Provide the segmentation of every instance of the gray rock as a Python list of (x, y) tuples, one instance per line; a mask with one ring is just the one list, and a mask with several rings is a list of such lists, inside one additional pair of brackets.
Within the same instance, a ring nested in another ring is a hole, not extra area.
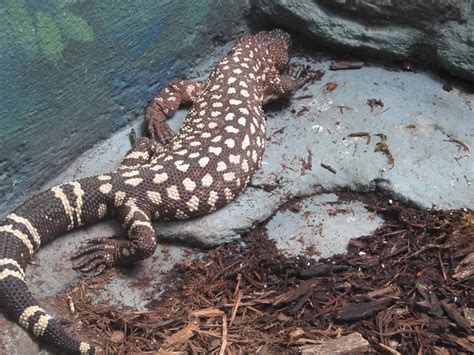
[(356, 53), (364, 53), (394, 59), (403, 59), (416, 57), (431, 64), (438, 65), (461, 78), (474, 81), (474, 9), (472, 2), (451, 0), (419, 1), (408, 0), (392, 1), (371, 1), (293, 0), (253, 0), (253, 9), (258, 18), (263, 18), (278, 26), (282, 26), (304, 34), (315, 41)]
[[(327, 70), (324, 80), (295, 95), (312, 96), (303, 100), (293, 99), (288, 109), (270, 114), (268, 125), (270, 139), (262, 168), (253, 180), (254, 184), (268, 184), (277, 179), (281, 182), (272, 194), (293, 195), (307, 195), (319, 190), (332, 191), (348, 187), (354, 190), (368, 190), (379, 188), (386, 190), (396, 197), (427, 208), (468, 208), (474, 206), (474, 191), (471, 185), (474, 174), (474, 166), (469, 148), (474, 146), (474, 125), (472, 109), (473, 95), (454, 88), (450, 93), (442, 90), (442, 81), (426, 73), (394, 72), (375, 66), (366, 66), (359, 70), (331, 72)], [(390, 164), (388, 156), (381, 151), (374, 151), (385, 135), (386, 145), (394, 159), (394, 165)], [(367, 99), (382, 99), (384, 106), (371, 108), (367, 103)], [(334, 91), (327, 91), (324, 84), (328, 82), (333, 82), (339, 85)], [(324, 61), (312, 67), (328, 70), (329, 61)], [(303, 170), (303, 160), (306, 164), (310, 156), (312, 170)], [(350, 137), (352, 133), (365, 132), (371, 137)], [(329, 165), (336, 170), (335, 174), (321, 167), (321, 163)]]
[(335, 254), (340, 254), (347, 251), (347, 244), (350, 239), (370, 234), (383, 223), (383, 220), (367, 211), (363, 204), (357, 201), (347, 202), (339, 201), (336, 194), (321, 194), (306, 198), (298, 203), (301, 210), (296, 213), (289, 210), (279, 211), (267, 223), (266, 228), (269, 238), (275, 241), (278, 248), (287, 254), (295, 256), (302, 254), (316, 259), (329, 257)]

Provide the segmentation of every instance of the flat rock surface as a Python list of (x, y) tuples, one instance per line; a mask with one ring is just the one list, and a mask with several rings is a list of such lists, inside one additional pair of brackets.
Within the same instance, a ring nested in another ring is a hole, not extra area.
[[(367, 65), (358, 70), (332, 72), (328, 70), (330, 60), (314, 61), (301, 58), (296, 61), (310, 64), (312, 68), (327, 71), (323, 79), (297, 92), (289, 103), (268, 108), (267, 148), (262, 168), (255, 176), (250, 187), (228, 206), (208, 216), (187, 221), (155, 223), (159, 240), (178, 241), (209, 247), (235, 239), (258, 223), (268, 221), (267, 230), (280, 246), (297, 253), (312, 251), (323, 256), (344, 251), (348, 239), (370, 233), (382, 222), (377, 218), (373, 219), (361, 203), (339, 202), (331, 192), (347, 188), (366, 191), (378, 188), (386, 190), (394, 198), (402, 199), (424, 207), (447, 208), (473, 207), (474, 203), (473, 177), (474, 169), (470, 150), (474, 145), (473, 96), (456, 87), (448, 93), (442, 89), (443, 82), (430, 74), (387, 70), (377, 65)], [(179, 262), (188, 261), (201, 254), (194, 249), (179, 246), (161, 245), (153, 257), (133, 269), (118, 272), (98, 293), (98, 300), (142, 309), (149, 300), (160, 296), (155, 286), (163, 272)], [(68, 257), (84, 239), (122, 234), (115, 222), (106, 222), (70, 233), (40, 251), (27, 272), (34, 293), (41, 299), (58, 293), (80, 279), (72, 269)], [(115, 169), (130, 146), (127, 127), (82, 156), (66, 172), (46, 186)], [(0, 349), (3, 342), (10, 354), (36, 353), (37, 347), (19, 327), (1, 318)], [(296, 196), (301, 198), (302, 212), (278, 212), (280, 206)], [(181, 110), (170, 123), (176, 131), (186, 114)], [(205, 73), (216, 59), (212, 58), (197, 69)], [(381, 100), (383, 106), (368, 106), (369, 99)], [(24, 348), (7, 345), (21, 343)], [(141, 122), (136, 122), (134, 128), (141, 128)], [(54, 307), (46, 305), (54, 314)]]
[(361, 202), (357, 201), (344, 202), (339, 200), (338, 196), (334, 194), (319, 194), (304, 199), (288, 209), (276, 212), (266, 226), (268, 237), (276, 242), (277, 247), (287, 254), (295, 256), (302, 254), (316, 259), (329, 257), (335, 254), (341, 254), (347, 251), (346, 247), (350, 239), (370, 234), (383, 223), (382, 219), (367, 210)]

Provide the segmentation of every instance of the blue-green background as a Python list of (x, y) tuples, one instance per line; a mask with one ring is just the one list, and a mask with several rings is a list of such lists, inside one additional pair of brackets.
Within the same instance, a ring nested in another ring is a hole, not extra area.
[(98, 141), (141, 115), (147, 102), (163, 83), (182, 74), (194, 61), (197, 56), (205, 56), (213, 44), (213, 39), (230, 36), (244, 13), (244, 1), (204, 1), (126, 0), (117, 1), (107, 0), (0, 0), (0, 210), (18, 204), (25, 195), (35, 191), (48, 178), (65, 169), (70, 161)]

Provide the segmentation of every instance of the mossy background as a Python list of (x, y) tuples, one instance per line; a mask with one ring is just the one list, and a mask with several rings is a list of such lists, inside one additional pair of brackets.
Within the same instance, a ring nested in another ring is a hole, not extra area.
[(55, 62), (62, 58), (63, 51), (68, 41), (91, 42), (93, 39), (93, 30), (83, 18), (71, 12), (71, 6), (79, 1), (77, 0), (57, 0), (28, 3), (24, 0), (12, 0), (5, 1), (5, 5), (0, 9), (0, 21), (3, 25), (3, 29), (10, 37), (11, 43), (19, 44), (24, 53), (29, 59), (33, 59), (39, 56), (51, 62)]
[(242, 18), (245, 8), (244, 1), (205, 1), (127, 0), (120, 1), (108, 0), (0, 0), (0, 212), (19, 204), (26, 194), (34, 193), (46, 179), (65, 169), (70, 161), (98, 141), (106, 137), (132, 120), (141, 117), (147, 102), (163, 83), (180, 75), (193, 64), (198, 55), (205, 56), (213, 45), (213, 38), (231, 35)]

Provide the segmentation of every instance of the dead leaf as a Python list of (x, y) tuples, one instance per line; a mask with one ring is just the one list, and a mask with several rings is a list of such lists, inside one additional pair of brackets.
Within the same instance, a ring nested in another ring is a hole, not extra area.
[(338, 85), (337, 83), (333, 82), (328, 82), (325, 86), (325, 91), (332, 91), (336, 89)]
[(118, 331), (113, 331), (110, 337), (110, 341), (114, 343), (118, 343), (122, 342), (125, 337), (125, 335), (123, 331), (117, 330)]
[(450, 92), (453, 88), (453, 86), (451, 84), (447, 82), (448, 83), (446, 83), (442, 86), (443, 90), (448, 91), (446, 92)]
[(371, 108), (371, 112), (373, 112), (375, 106), (384, 107), (384, 104), (382, 100), (380, 99), (369, 99), (368, 98), (367, 103)]
[(299, 328), (297, 328), (289, 333), (290, 337), (290, 338), (297, 339), (295, 338), (300, 338), (305, 335), (305, 331), (303, 329)]

